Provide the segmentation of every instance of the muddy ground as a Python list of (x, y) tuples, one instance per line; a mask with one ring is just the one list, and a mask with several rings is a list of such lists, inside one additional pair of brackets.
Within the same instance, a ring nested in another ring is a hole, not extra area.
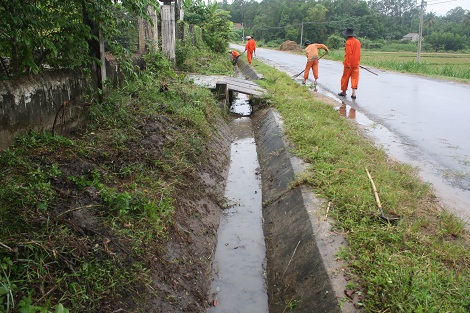
[[(224, 201), (225, 181), (229, 164), (231, 136), (226, 121), (220, 120), (196, 163), (196, 170), (173, 167), (178, 177), (178, 181), (171, 179), (175, 172), (169, 171), (160, 173), (162, 180), (174, 184), (173, 203), (175, 209), (171, 217), (171, 222), (161, 226), (166, 229), (166, 237), (147, 238), (138, 241), (139, 217), (124, 224), (118, 217), (112, 224), (104, 211), (111, 209), (103, 203), (99, 188), (92, 186), (84, 187), (99, 173), (100, 177), (114, 177), (109, 181), (110, 187), (125, 191), (132, 177), (117, 177), (114, 172), (119, 172), (127, 166), (164, 159), (162, 147), (175, 145), (185, 130), (172, 122), (166, 115), (154, 115), (135, 127), (137, 133), (126, 140), (124, 149), (117, 148), (113, 134), (91, 134), (90, 141), (102, 136), (103, 143), (99, 147), (82, 147), (77, 150), (72, 146), (56, 144), (52, 141), (48, 144), (34, 146), (44, 139), (38, 139), (24, 157), (24, 167), (20, 164), (9, 165), (1, 163), (0, 185), (4, 185), (22, 175), (29, 176), (32, 168), (46, 169), (57, 163), (57, 175), (50, 181), (51, 187), (56, 196), (48, 211), (40, 207), (28, 209), (12, 204), (10, 210), (1, 211), (0, 227), (16, 230), (7, 235), (2, 230), (0, 260), (7, 258), (21, 262), (30, 258), (32, 248), (45, 253), (45, 266), (50, 273), (38, 280), (32, 275), (29, 286), (24, 285), (15, 292), (15, 304), (26, 297), (29, 290), (33, 290), (33, 304), (45, 307), (61, 303), (67, 308), (73, 307), (63, 296), (69, 292), (62, 283), (74, 277), (56, 273), (83, 273), (83, 266), (91, 256), (98, 262), (116, 262), (123, 271), (131, 271), (134, 264), (142, 264), (147, 269), (152, 282), (136, 277), (132, 284), (106, 291), (99, 295), (99, 301), (87, 301), (85, 297), (96, 297), (86, 293), (86, 284), (101, 283), (92, 277), (77, 277), (84, 300), (74, 312), (205, 312), (214, 300), (209, 298), (211, 279), (211, 264), (217, 240), (216, 236)], [(76, 129), (66, 136), (70, 138), (85, 136), (86, 129)], [(119, 286), (119, 273), (111, 273), (110, 281), (115, 280)], [(40, 301), (51, 297), (52, 305)], [(1, 194), (10, 197), (9, 191), (5, 188)], [(82, 185), (69, 177), (81, 178)], [(14, 203), (15, 198), (12, 194), (10, 201), (1, 203)], [(126, 232), (136, 232), (131, 236), (126, 236)], [(44, 271), (38, 269), (37, 275), (42, 275)], [(0, 312), (4, 304), (0, 301)]]
[(230, 156), (231, 135), (225, 122), (221, 121), (219, 128), (219, 136), (214, 136), (208, 146), (206, 162), (198, 167), (198, 172), (193, 176), (187, 176), (181, 185), (186, 187), (177, 191), (175, 200), (176, 210), (173, 217), (173, 223), (169, 231), (165, 254), (161, 256), (166, 262), (155, 262), (152, 270), (155, 283), (156, 294), (151, 295), (152, 308), (153, 312), (205, 312), (208, 307), (214, 304), (214, 300), (209, 293), (211, 285), (212, 271), (212, 262), (215, 252), (217, 240), (217, 231), (224, 205), (224, 192)]
[[(172, 218), (173, 222), (168, 230), (168, 236), (164, 242), (164, 246), (159, 255), (155, 256), (147, 255), (154, 258), (154, 262), (149, 263), (154, 283), (151, 287), (155, 292), (151, 293), (146, 300), (149, 305), (146, 312), (203, 312), (214, 303), (209, 294), (211, 283), (212, 260), (214, 255), (217, 241), (217, 232), (224, 204), (224, 194), (225, 184), (230, 158), (230, 144), (232, 139), (227, 124), (221, 119), (218, 129), (218, 134), (212, 137), (205, 152), (206, 160), (198, 166), (196, 173), (183, 176), (183, 181), (179, 182), (175, 193), (174, 204), (176, 208)], [(177, 129), (160, 125), (162, 137), (158, 133), (148, 134), (147, 138), (149, 147), (154, 147), (171, 137), (171, 132)], [(154, 129), (155, 125), (147, 125)]]

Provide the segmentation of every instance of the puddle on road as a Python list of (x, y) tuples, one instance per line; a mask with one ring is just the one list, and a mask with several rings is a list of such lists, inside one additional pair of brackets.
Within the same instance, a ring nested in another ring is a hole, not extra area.
[(218, 241), (214, 261), (214, 270), (210, 296), (215, 300), (207, 312), (214, 312), (235, 313), (239, 312), (268, 313), (268, 302), (266, 280), (266, 265), (264, 237), (262, 227), (262, 207), (261, 180), (255, 142), (253, 135), (251, 118), (246, 116), (252, 113), (245, 95), (240, 94), (231, 108), (231, 112), (237, 113), (241, 116), (234, 119), (231, 126), (235, 139), (231, 146), (231, 162), (225, 192), (225, 196), (228, 202), (228, 207), (224, 212), (218, 231)]

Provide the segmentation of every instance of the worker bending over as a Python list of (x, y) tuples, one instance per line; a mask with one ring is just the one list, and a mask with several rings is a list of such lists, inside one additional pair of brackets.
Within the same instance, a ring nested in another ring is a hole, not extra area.
[(236, 66), (240, 55), (240, 53), (234, 50), (229, 50), (230, 55), (231, 53), (232, 59), (232, 63), (235, 67)]
[(314, 86), (318, 85), (317, 84), (317, 80), (319, 76), (318, 73), (318, 63), (319, 65), (318, 59), (319, 61), (318, 49), (322, 49), (325, 50), (325, 53), (328, 53), (328, 48), (326, 45), (318, 43), (311, 43), (308, 39), (305, 43), (305, 52), (307, 59), (307, 61), (304, 72), (304, 78), (302, 84), (305, 84), (308, 78), (310, 69), (312, 69), (313, 74), (314, 78)]

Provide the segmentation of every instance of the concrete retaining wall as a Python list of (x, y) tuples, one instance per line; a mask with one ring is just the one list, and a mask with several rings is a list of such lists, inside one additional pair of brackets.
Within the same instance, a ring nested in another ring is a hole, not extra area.
[[(86, 108), (83, 98), (88, 83), (84, 76), (78, 71), (64, 70), (56, 70), (36, 75), (32, 75), (0, 82), (0, 150), (8, 148), (15, 140), (17, 136), (29, 130), (34, 130), (39, 132), (52, 129), (55, 120), (54, 132), (58, 133), (75, 126), (80, 119)], [(124, 78), (118, 64), (112, 60), (107, 60), (106, 65), (107, 80), (114, 86), (120, 85)], [(141, 59), (136, 57), (134, 63), (142, 69), (144, 65)]]
[(81, 101), (84, 84), (82, 77), (79, 73), (66, 70), (60, 70), (37, 75), (31, 75), (15, 79), (0, 82), (0, 149), (6, 149), (12, 144), (17, 136), (28, 130), (42, 131), (46, 129), (51, 129), (56, 119), (56, 124), (57, 130), (61, 129), (66, 123), (70, 124), (78, 118), (83, 110), (82, 106), (78, 105)]

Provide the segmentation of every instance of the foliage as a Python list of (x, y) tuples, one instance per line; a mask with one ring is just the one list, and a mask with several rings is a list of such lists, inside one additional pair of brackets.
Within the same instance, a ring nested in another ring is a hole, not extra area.
[(216, 11), (208, 21), (204, 25), (205, 34), (204, 35), (204, 40), (208, 47), (213, 51), (217, 53), (222, 53), (226, 51), (228, 47), (228, 42), (230, 38), (230, 28), (229, 17), (228, 12), (224, 11)]
[[(202, 38), (202, 30), (200, 26), (194, 24), (193, 29), (193, 33), (189, 33), (189, 30), (184, 33), (191, 34), (183, 39), (178, 39), (176, 42), (176, 65), (178, 69), (188, 72), (213, 73), (230, 75), (232, 68), (229, 64), (229, 59), (226, 54), (226, 50), (219, 52), (215, 52), (211, 49), (210, 49)], [(221, 39), (220, 46), (222, 47), (226, 47), (228, 40), (226, 39)], [(189, 29), (189, 25), (181, 20), (181, 26)], [(218, 36), (219, 32), (215, 32), (216, 35), (214, 37)]]
[(431, 48), (435, 51), (457, 51), (464, 48), (464, 37), (459, 35), (448, 32), (434, 32), (426, 38), (426, 43), (430, 45)]
[(76, 0), (69, 1), (53, 0), (8, 0), (0, 2), (0, 53), (2, 63), (0, 67), (0, 79), (38, 72), (45, 69), (56, 68), (87, 68), (93, 61), (97, 61), (99, 57), (97, 53), (98, 28), (102, 31), (108, 48), (116, 55), (127, 55), (126, 48), (133, 48), (134, 44), (128, 34), (133, 32), (135, 38), (135, 16), (141, 16), (147, 19), (146, 12), (147, 5), (154, 5), (154, 0), (125, 1), (99, 0), (86, 1)]
[(68, 67), (73, 68), (79, 64), (87, 65), (90, 61), (87, 56), (88, 48), (87, 42), (92, 37), (89, 26), (83, 24), (79, 5), (75, 2), (68, 3), (61, 1), (23, 1), (11, 0), (0, 3), (0, 19), (1, 23), (0, 40), (0, 56), (9, 58), (10, 70), (7, 74), (15, 76), (21, 73), (38, 73), (41, 68), (47, 67)]
[(233, 29), (232, 28), (231, 33), (230, 41), (232, 41), (236, 42), (241, 40), (242, 42), (245, 38), (244, 34), (244, 30), (240, 29)]
[(227, 50), (229, 41), (231, 38), (231, 28), (232, 24), (229, 19), (230, 17), (229, 12), (218, 9), (217, 3), (210, 1), (206, 4), (200, 0), (187, 0), (182, 2), (186, 10), (184, 20), (189, 24), (197, 25), (201, 27), (204, 33), (203, 39), (206, 45), (213, 51), (217, 53), (221, 53)]
[[(332, 36), (329, 36), (326, 44), (329, 48), (330, 49), (339, 49), (343, 47), (344, 47), (345, 41), (345, 39), (339, 36), (335, 35), (330, 35)], [(362, 45), (362, 40), (361, 43)]]
[[(302, 36), (316, 42), (326, 42), (331, 35), (340, 35), (342, 30), (350, 26), (354, 28), (358, 36), (372, 41), (381, 40), (399, 40), (408, 33), (417, 33), (419, 28), (420, 12), (415, 0), (389, 1), (373, 0), (369, 1), (331, 0), (269, 0), (260, 1), (234, 0), (231, 4), (225, 3), (221, 5), (224, 10), (230, 11), (231, 19), (234, 23), (243, 23), (245, 28), (258, 39), (267, 42), (278, 40), (291, 40), (299, 42)], [(436, 32), (449, 32), (459, 36), (455, 39), (465, 46), (469, 45), (470, 31), (470, 12), (459, 7), (448, 12), (447, 16), (437, 16), (431, 13), (425, 13), (423, 28), (424, 38)], [(463, 49), (459, 47), (452, 46), (452, 50)]]

